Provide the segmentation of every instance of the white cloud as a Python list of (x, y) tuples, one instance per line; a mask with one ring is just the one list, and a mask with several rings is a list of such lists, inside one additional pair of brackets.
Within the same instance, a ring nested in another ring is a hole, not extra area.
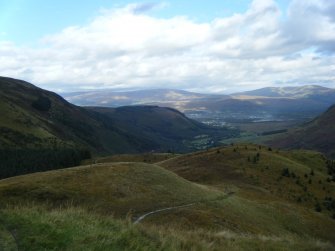
[(150, 16), (149, 11), (163, 6), (148, 4), (144, 5), (132, 4), (122, 8), (104, 11), (87, 25), (68, 27), (58, 33), (43, 38), (39, 48), (27, 48), (19, 47), (9, 42), (0, 42), (0, 75), (10, 76), (27, 80), (46, 88), (67, 90), (92, 87), (111, 88), (158, 88), (165, 87), (206, 91), (249, 89), (277, 84), (326, 84), (335, 88), (334, 70), (335, 66), (335, 11), (335, 2), (324, 0), (293, 0), (285, 17), (273, 0), (254, 0), (245, 13), (237, 13), (229, 17), (222, 18), (218, 17), (209, 23), (198, 23), (185, 16), (178, 16), (171, 18), (159, 18)]

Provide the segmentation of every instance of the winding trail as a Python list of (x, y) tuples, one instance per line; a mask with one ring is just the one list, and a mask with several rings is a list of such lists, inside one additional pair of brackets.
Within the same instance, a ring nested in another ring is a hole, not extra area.
[(153, 211), (150, 212), (143, 215), (136, 219), (138, 220), (134, 221), (134, 224), (137, 224), (141, 221), (146, 217), (150, 215), (165, 211), (181, 208), (186, 207), (192, 206), (193, 205), (197, 203), (191, 203), (189, 204), (183, 205), (172, 207), (165, 208)]
[[(134, 224), (138, 224), (139, 223), (143, 220), (148, 216), (154, 214), (160, 213), (160, 212), (172, 210), (180, 208), (188, 207), (193, 206), (198, 203), (203, 202), (205, 201), (200, 201), (191, 203), (188, 204), (171, 207), (164, 208), (152, 211), (142, 215), (135, 220), (134, 223)], [(226, 199), (230, 197), (235, 193), (233, 192), (229, 192), (228, 194), (221, 198), (215, 199), (209, 201), (214, 201)]]

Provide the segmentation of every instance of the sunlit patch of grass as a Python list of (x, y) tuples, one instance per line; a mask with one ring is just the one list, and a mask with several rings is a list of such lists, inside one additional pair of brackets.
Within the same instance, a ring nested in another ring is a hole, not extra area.
[(0, 197), (3, 202), (14, 203), (33, 202), (51, 205), (51, 207), (70, 204), (76, 205), (106, 214), (112, 213), (119, 216), (124, 216), (130, 213), (136, 215), (152, 210), (165, 207), (176, 206), (188, 203), (212, 199), (224, 193), (199, 186), (184, 179), (173, 173), (155, 165), (140, 163), (112, 163), (108, 164), (97, 164), (92, 166), (85, 166), (32, 174), (28, 175), (11, 178), (0, 182)]

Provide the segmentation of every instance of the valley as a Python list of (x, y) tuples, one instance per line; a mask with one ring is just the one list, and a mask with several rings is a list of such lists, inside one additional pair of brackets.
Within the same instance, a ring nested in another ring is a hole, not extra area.
[(137, 0), (52, 1), (34, 0), (0, 0), (0, 251), (335, 251), (335, 0), (227, 0), (223, 1)]
[(282, 129), (287, 129), (291, 127), (308, 121), (325, 111), (335, 102), (335, 89), (312, 85), (298, 87), (269, 87), (247, 92), (233, 93), (228, 95), (220, 94), (204, 94), (171, 89), (160, 89), (120, 92), (108, 90), (67, 93), (61, 94), (65, 99), (78, 105), (89, 106), (117, 107), (127, 105), (157, 105), (163, 107), (171, 107), (181, 111), (188, 117), (211, 126), (218, 127), (230, 126), (239, 129), (245, 129), (245, 125), (257, 127), (261, 126), (267, 123), (273, 123), (274, 127)]
[[(58, 95), (23, 81), (7, 78), (0, 78), (0, 109), (2, 116), (0, 123), (0, 175), (0, 250), (221, 250), (335, 250), (335, 173), (333, 129), (334, 106), (307, 123), (305, 113), (293, 120), (287, 119), (299, 110), (294, 110), (287, 116), (278, 115), (276, 119), (263, 113), (256, 116), (251, 107), (249, 116), (246, 111), (250, 104), (237, 105), (233, 112), (193, 112), (193, 120), (174, 108), (157, 106), (157, 104), (110, 107), (73, 105)], [(215, 99), (221, 102), (238, 102), (227, 97), (200, 97), (198, 99)], [(308, 114), (313, 114), (309, 107)]]
[(75, 106), (56, 94), (39, 88), (27, 82), (15, 79), (0, 77), (0, 109), (2, 117), (0, 124), (0, 155), (2, 160), (0, 164), (1, 171), (0, 177), (5, 178), (10, 176), (32, 172), (49, 170), (54, 168), (78, 165), (80, 160), (87, 157), (91, 154), (100, 155), (115, 153), (176, 152), (186, 152), (203, 149), (218, 145), (220, 140), (238, 135), (239, 130), (228, 128), (214, 128), (188, 118), (180, 112), (174, 109), (155, 106), (128, 106), (116, 108), (86, 107)]

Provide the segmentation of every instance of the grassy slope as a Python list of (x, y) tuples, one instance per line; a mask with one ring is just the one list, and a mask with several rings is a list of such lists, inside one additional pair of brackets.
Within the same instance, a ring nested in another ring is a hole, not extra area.
[[(324, 208), (320, 214), (313, 209), (314, 200), (327, 194), (334, 196), (334, 186), (330, 183), (324, 183), (326, 190), (320, 189), (317, 180), (326, 178), (322, 155), (307, 151), (283, 152), (270, 151), (266, 148), (259, 149), (256, 145), (241, 145), (232, 147), (217, 149), (174, 157), (157, 164), (175, 172), (189, 181), (159, 167), (142, 163), (107, 163), (29, 175), (4, 180), (0, 182), (0, 198), (3, 204), (10, 203), (8, 207), (2, 206), (1, 219), (7, 229), (15, 232), (22, 248), (34, 245), (36, 251), (53, 246), (58, 250), (70, 250), (89, 249), (104, 250), (112, 247), (116, 250), (270, 250), (333, 250), (335, 237), (334, 232), (335, 223)], [(154, 209), (184, 204), (193, 201), (199, 201), (193, 206), (164, 212), (152, 215), (136, 226), (129, 224), (130, 214), (137, 216)], [(306, 185), (308, 193), (302, 193), (303, 189), (295, 183), (295, 179), (287, 177), (279, 179), (283, 165), (300, 176), (301, 182), (305, 184), (303, 175), (314, 167), (314, 176), (307, 174), (313, 183)], [(247, 156), (254, 157), (259, 151), (260, 157), (257, 163), (247, 162)], [(122, 161), (140, 159), (135, 155), (122, 155)], [(306, 201), (298, 202), (294, 196), (301, 192)], [(229, 197), (221, 196), (226, 191), (236, 192)], [(128, 221), (121, 221), (107, 215), (124, 218), (128, 216)], [(8, 245), (12, 245), (7, 231)], [(200, 185), (190, 181), (197, 181)]]
[(332, 157), (335, 157), (335, 126), (334, 128), (335, 120), (335, 106), (332, 106), (324, 113), (312, 121), (302, 126), (292, 130), (287, 134), (281, 135), (270, 140), (268, 143), (277, 147), (291, 148), (302, 148), (315, 150), (320, 151)]
[[(328, 177), (323, 156), (317, 153), (308, 151), (276, 152), (263, 147), (259, 149), (257, 145), (237, 145), (232, 147), (211, 150), (182, 156), (164, 161), (158, 164), (174, 172), (188, 180), (203, 184), (210, 185), (226, 190), (232, 190), (236, 192), (234, 196), (224, 201), (203, 204), (196, 208), (188, 210), (181, 210), (174, 215), (170, 214), (160, 218), (160, 222), (168, 224), (174, 217), (178, 217), (178, 221), (182, 224), (191, 226), (195, 219), (202, 219), (200, 225), (205, 227), (209, 225), (230, 230), (236, 233), (247, 233), (278, 236), (289, 235), (302, 236), (306, 235), (335, 241), (335, 236), (332, 230), (335, 226), (335, 220), (331, 218), (334, 212), (326, 210), (323, 204), (325, 196), (335, 197), (334, 183), (327, 182)], [(288, 168), (290, 173), (294, 172), (296, 177), (285, 177), (281, 175), (283, 168)], [(321, 203), (322, 213), (317, 213), (314, 208), (316, 203)], [(260, 153), (259, 160), (253, 164), (253, 157)], [(312, 168), (315, 175), (310, 175)]]
[[(256, 145), (238, 145), (234, 146), (186, 155), (159, 163), (160, 165), (168, 169), (189, 180), (200, 183), (218, 185), (222, 183), (230, 183), (239, 186), (250, 186), (259, 187), (271, 194), (293, 202), (302, 199), (299, 203), (308, 206), (312, 208), (317, 201), (321, 202), (325, 196), (335, 197), (334, 182), (327, 182), (328, 175), (324, 156), (318, 153), (307, 151), (269, 151), (267, 147), (260, 147)], [(289, 169), (290, 177), (282, 176), (283, 169)], [(253, 161), (259, 153), (259, 160)]]
[(114, 163), (112, 164), (97, 164), (92, 166), (86, 166), (33, 174), (6, 179), (0, 182), (0, 195), (1, 201), (10, 203), (35, 201), (37, 203), (45, 203), (52, 206), (69, 205), (79, 206), (103, 213), (114, 214), (120, 216), (124, 216), (130, 213), (137, 215), (142, 212), (145, 212), (159, 208), (182, 204), (191, 202), (216, 198), (220, 193), (206, 189), (190, 182), (158, 166), (140, 163)]
[(182, 229), (168, 229), (157, 226), (135, 226), (125, 221), (117, 220), (111, 217), (104, 217), (93, 214), (83, 210), (73, 208), (58, 210), (45, 210), (44, 208), (34, 207), (26, 208), (18, 207), (4, 210), (0, 213), (1, 218), (5, 218), (4, 226), (8, 229), (14, 231), (17, 243), (12, 239), (5, 242), (0, 243), (1, 250), (15, 250), (16, 246), (21, 250), (55, 250), (59, 251), (76, 250), (154, 250), (247, 250), (331, 250), (332, 246), (330, 243), (309, 239), (305, 237), (291, 236), (280, 237), (261, 235), (238, 235), (230, 231), (212, 232), (199, 229), (186, 231)]
[(140, 162), (152, 164), (165, 160), (179, 156), (181, 154), (165, 153), (146, 153), (142, 154), (119, 154), (103, 157), (98, 157), (90, 159), (84, 160), (81, 165), (87, 165), (96, 163), (100, 163), (121, 162)]

